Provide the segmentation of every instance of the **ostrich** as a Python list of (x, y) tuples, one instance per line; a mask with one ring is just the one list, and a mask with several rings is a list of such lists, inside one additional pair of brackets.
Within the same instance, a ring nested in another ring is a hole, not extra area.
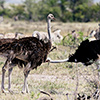
[(63, 38), (64, 37), (60, 34), (61, 32), (60, 28), (59, 30), (58, 28), (57, 30), (53, 31), (52, 36), (53, 34), (52, 38), (52, 42), (53, 41), (56, 43), (60, 43)]
[(100, 38), (100, 24), (97, 25), (99, 25), (99, 29), (94, 30), (93, 29), (89, 35), (89, 40), (91, 41), (95, 40), (99, 40)]
[[(95, 62), (99, 64), (100, 66), (100, 40), (89, 41), (88, 39), (86, 40), (81, 42), (80, 46), (78, 48), (75, 52), (74, 54), (70, 55), (67, 59), (59, 60), (52, 60), (51, 58), (47, 58), (47, 62), (54, 63), (58, 63), (69, 62), (73, 62), (77, 63), (80, 62), (84, 65), (87, 66), (93, 64)], [(98, 88), (94, 94), (95, 97), (99, 97), (100, 91), (99, 92)], [(98, 66), (97, 67), (98, 70), (100, 67)], [(98, 78), (100, 74), (100, 73), (98, 73)]]
[[(60, 34), (61, 30), (57, 29), (59, 30), (55, 30), (55, 31), (50, 34), (52, 34), (51, 39), (54, 44), (54, 42), (57, 43), (61, 42), (61, 41), (63, 38), (64, 37)], [(45, 32), (34, 31), (32, 35), (34, 37), (36, 37), (40, 39), (41, 40), (47, 41), (48, 39), (47, 33)]]
[(89, 35), (89, 41), (93, 41), (96, 40), (95, 34), (96, 36), (96, 31), (92, 30), (90, 34)]
[(94, 37), (99, 40), (100, 38), (100, 24), (97, 25), (99, 25), (99, 29), (96, 30), (96, 35), (95, 33)]
[(70, 55), (69, 58), (62, 60), (50, 60), (52, 59), (48, 57), (47, 60), (48, 62), (53, 63), (58, 63), (69, 62), (73, 62), (78, 63), (76, 62), (81, 62), (85, 65), (87, 66), (92, 64), (92, 63), (96, 61), (96, 65), (99, 70), (100, 66), (100, 58), (99, 60), (100, 56), (100, 45), (99, 47), (100, 43), (99, 35), (100, 33), (100, 23), (99, 25), (99, 29), (95, 31), (93, 29), (91, 32), (89, 36), (91, 38), (84, 40), (86, 41), (82, 41), (82, 42), (74, 54)]
[(72, 34), (73, 40), (76, 40), (78, 37), (78, 35), (75, 31), (74, 29), (71, 34)]
[(34, 37), (38, 38), (40, 40), (47, 41), (48, 39), (47, 33), (45, 32), (34, 31), (32, 35)]
[(5, 34), (4, 38), (13, 38), (17, 39), (25, 37), (23, 33), (17, 32), (13, 33), (9, 33)]
[(0, 45), (0, 54), (6, 57), (7, 57), (7, 59), (3, 67), (2, 68), (2, 79), (1, 88), (2, 92), (6, 93), (4, 86), (4, 80), (6, 69), (7, 67), (8, 69), (8, 91), (11, 92), (13, 91), (10, 90), (11, 86), (11, 82), (10, 78), (12, 70), (15, 65), (18, 65), (19, 68), (23, 68), (24, 66), (23, 74), (24, 72), (24, 84), (22, 89), (22, 93), (27, 93), (29, 92), (27, 83), (27, 79), (28, 75), (31, 70), (36, 68), (42, 64), (42, 63), (47, 61), (46, 60), (48, 54), (50, 50), (52, 45), (51, 42), (51, 34), (50, 36), (51, 30), (51, 25), (50, 27), (51, 20), (55, 19), (54, 18), (53, 14), (49, 14), (47, 17), (48, 29), (48, 34), (49, 38), (47, 42), (45, 44), (45, 42), (34, 37), (26, 37), (19, 39), (14, 40), (12, 43), (7, 43)]
[(100, 40), (89, 41), (88, 39), (86, 40), (81, 42), (80, 46), (78, 48), (74, 54), (70, 55), (67, 59), (61, 60), (52, 60), (51, 58), (47, 58), (47, 62), (54, 63), (58, 63), (69, 62), (73, 62), (77, 63), (80, 62), (87, 66), (93, 64), (95, 61), (98, 62), (100, 57)]
[(1, 24), (4, 20), (3, 15), (1, 15), (0, 18), (0, 22)]
[(0, 39), (4, 38), (4, 34), (2, 33), (0, 33)]
[[(16, 32), (15, 35), (13, 33), (14, 37), (13, 38), (9, 38), (8, 36), (8, 38), (4, 38), (4, 37), (0, 39), (0, 44), (2, 47), (2, 44), (9, 43), (11, 43), (18, 39), (19, 37), (23, 37), (24, 35), (21, 33)], [(10, 35), (12, 34), (8, 34)], [(10, 37), (11, 37), (12, 36), (10, 36)]]

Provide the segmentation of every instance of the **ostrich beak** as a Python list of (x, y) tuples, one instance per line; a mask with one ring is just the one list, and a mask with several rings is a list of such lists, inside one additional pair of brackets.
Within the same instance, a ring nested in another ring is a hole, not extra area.
[(46, 62), (50, 62), (51, 60), (52, 59), (48, 57), (46, 60)]
[(46, 61), (48, 64), (49, 66), (50, 62), (50, 58), (48, 57), (46, 60)]
[(56, 20), (55, 16), (53, 19), (54, 20)]

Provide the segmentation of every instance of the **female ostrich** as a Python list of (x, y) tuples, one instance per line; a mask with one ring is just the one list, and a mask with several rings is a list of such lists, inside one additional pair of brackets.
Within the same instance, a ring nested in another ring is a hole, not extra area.
[[(64, 38), (63, 37), (60, 33), (62, 31), (58, 29), (51, 33), (52, 35), (51, 34), (51, 39), (53, 43), (57, 43), (62, 42), (60, 41)], [(40, 38), (38, 39), (41, 40), (41, 39), (46, 41), (48, 38), (48, 36), (46, 32), (44, 32), (34, 31), (32, 35), (34, 37)]]
[(2, 79), (1, 88), (2, 92), (5, 92), (4, 85), (4, 79), (6, 68), (8, 68), (8, 91), (11, 92), (10, 90), (11, 86), (10, 76), (13, 68), (13, 66), (18, 65), (19, 68), (23, 68), (24, 66), (24, 74), (25, 80), (24, 78), (24, 83), (22, 91), (22, 93), (29, 92), (28, 90), (27, 79), (28, 75), (31, 70), (36, 68), (42, 64), (42, 63), (46, 61), (47, 55), (49, 52), (51, 48), (51, 34), (50, 36), (51, 30), (50, 23), (54, 18), (53, 14), (49, 14), (47, 17), (48, 28), (48, 32), (49, 38), (47, 42), (45, 42), (34, 37), (27, 37), (19, 39), (17, 39), (11, 43), (7, 43), (0, 45), (0, 54), (6, 56), (7, 58), (7, 59), (3, 67), (2, 68)]
[(6, 33), (4, 37), (4, 38), (8, 39), (6, 38), (13, 38), (17, 39), (25, 37), (23, 33), (17, 32), (15, 33)]
[[(11, 43), (18, 39), (19, 37), (20, 35), (20, 37), (25, 36), (21, 33), (17, 32), (14, 34), (13, 33), (14, 37), (13, 38), (5, 37), (1, 38), (0, 41), (0, 45), (7, 43)], [(7, 33), (10, 35), (12, 34)], [(11, 35), (10, 37), (12, 37)]]
[[(15, 33), (15, 37), (14, 38), (9, 38), (9, 37), (8, 38), (2, 38), (0, 39), (0, 46), (2, 46), (3, 44), (11, 43), (14, 42), (16, 40), (17, 40), (19, 35), (22, 35), (21, 34), (17, 32)], [(11, 37), (11, 36), (10, 37)]]

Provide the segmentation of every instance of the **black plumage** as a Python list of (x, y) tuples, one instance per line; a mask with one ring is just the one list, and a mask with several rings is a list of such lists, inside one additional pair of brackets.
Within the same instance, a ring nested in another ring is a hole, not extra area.
[(75, 53), (70, 55), (67, 59), (59, 60), (52, 60), (51, 58), (47, 58), (47, 62), (54, 63), (58, 63), (69, 62), (73, 62), (77, 63), (80, 62), (87, 66), (93, 64), (96, 60), (97, 62), (100, 57), (100, 40), (89, 41), (88, 39), (86, 40), (81, 42), (79, 46), (75, 52)]
[(100, 52), (100, 40), (96, 40), (92, 41), (89, 42), (88, 38), (87, 40), (83, 41), (75, 52), (75, 53), (70, 56), (68, 60), (68, 62), (81, 62), (86, 65), (86, 66), (91, 64), (99, 58)]

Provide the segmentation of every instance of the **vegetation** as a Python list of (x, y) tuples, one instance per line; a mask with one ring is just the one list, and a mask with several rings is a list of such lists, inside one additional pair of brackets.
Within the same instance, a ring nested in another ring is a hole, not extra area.
[(78, 38), (77, 39), (73, 38), (72, 34), (67, 34), (69, 35), (64, 36), (61, 42), (60, 44), (59, 42), (60, 45), (73, 47), (77, 47), (83, 40), (83, 32), (79, 32), (78, 34)]
[[(65, 62), (67, 63), (55, 64), (51, 64), (45, 63), (38, 67), (37, 70), (32, 70), (28, 78), (28, 83), (30, 91), (30, 93), (25, 95), (20, 93), (21, 89), (22, 89), (23, 79), (23, 72), (22, 70), (17, 68), (17, 65), (14, 69), (12, 73), (12, 86), (11, 88), (14, 92), (14, 94), (7, 93), (6, 95), (0, 92), (0, 99), (3, 100), (36, 100), (42, 97), (50, 97), (42, 93), (41, 94), (39, 90), (41, 90), (45, 91), (50, 94), (53, 99), (54, 100), (64, 100), (68, 99), (71, 100), (75, 100), (75, 92), (77, 96), (77, 94), (89, 96), (93, 94), (94, 94), (95, 90), (100, 88), (100, 80), (98, 75), (100, 71), (100, 70), (98, 71), (95, 64), (91, 65), (87, 67), (82, 64), (69, 63)], [(48, 13), (53, 13), (58, 21), (69, 22), (79, 21), (81, 22), (96, 21), (100, 21), (99, 13), (100, 11), (100, 4), (94, 4), (93, 5), (92, 0), (82, 0), (73, 0), (61, 0), (41, 0), (37, 2), (36, 0), (24, 0), (26, 1), (19, 5), (12, 5), (14, 4), (8, 5), (11, 7), (9, 8), (4, 6), (5, 2), (0, 3), (0, 15), (2, 15), (7, 18), (13, 18), (18, 15), (19, 20), (22, 20), (16, 22), (11, 19), (7, 20), (7, 19), (3, 21), (0, 27), (0, 32), (5, 34), (11, 32), (16, 32), (16, 31), (24, 33), (25, 35), (29, 35), (31, 36), (34, 30), (42, 31), (46, 31), (47, 27), (46, 28), (46, 23), (40, 22), (36, 22), (34, 21), (41, 21), (45, 20)], [(91, 30), (96, 29), (98, 25), (98, 23), (80, 23), (68, 23), (63, 23), (61, 22), (59, 23), (55, 22), (57, 23), (52, 23), (52, 30), (57, 28), (62, 30), (61, 33), (64, 37), (62, 42), (58, 45), (57, 43), (57, 50), (52, 51), (48, 56), (52, 58), (53, 59), (62, 59), (67, 58), (70, 54), (74, 54), (73, 53), (77, 47), (78, 44), (82, 41), (84, 36), (88, 36)], [(79, 35), (78, 40), (73, 40), (72, 35), (70, 34), (72, 30), (76, 30), (78, 35)], [(1, 70), (4, 63), (5, 59), (1, 58), (0, 59), (0, 69)], [(6, 72), (5, 87), (6, 91), (7, 89), (8, 83), (7, 79), (8, 77)], [(33, 20), (34, 22), (34, 23), (28, 21)], [(74, 44), (75, 48), (72, 48)], [(2, 73), (0, 71), (0, 77)], [(24, 20), (29, 20), (27, 21), (22, 21)], [(96, 100), (95, 98), (91, 100)], [(1, 82), (1, 78), (0, 79), (0, 84)], [(3, 1), (5, 0), (0, 0)]]
[[(16, 66), (13, 71), (11, 77), (12, 75), (12, 79), (11, 84), (12, 82), (11, 90), (15, 91), (14, 92), (14, 94), (7, 93), (6, 95), (0, 92), (0, 99), (3, 100), (36, 100), (42, 97), (50, 97), (45, 94), (41, 93), (40, 93), (39, 89), (40, 90), (44, 91), (50, 94), (53, 99), (54, 100), (68, 100), (66, 94), (68, 94), (68, 96), (69, 100), (75, 100), (75, 93), (80, 93), (80, 95), (84, 95), (82, 94), (89, 96), (93, 94), (100, 85), (98, 77), (98, 70), (96, 69), (96, 65), (94, 64), (87, 67), (80, 63), (77, 64), (73, 63), (69, 63), (65, 62), (67, 63), (53, 64), (51, 64), (45, 63), (38, 67), (37, 70), (32, 70), (28, 78), (28, 82), (30, 93), (28, 94), (21, 94), (21, 92), (20, 92), (22, 88), (24, 76), (23, 75), (23, 70), (20, 69)], [(71, 33), (72, 29), (76, 30), (76, 33), (79, 34), (79, 42), (75, 41), (75, 45), (82, 41), (83, 37), (86, 36), (87, 36), (87, 30), (89, 34), (89, 30), (90, 31), (98, 26), (98, 23), (65, 23), (59, 22), (61, 23), (55, 22), (53, 22), (52, 25), (52, 30), (58, 28), (62, 30), (61, 33), (64, 36), (68, 35), (64, 41), (65, 45), (59, 44), (61, 45), (57, 45), (57, 50), (54, 50), (47, 56), (50, 57), (53, 59), (64, 59), (68, 57), (69, 55), (74, 53), (76, 48), (71, 47), (69, 46), (65, 46), (69, 44), (72, 45), (73, 45), (74, 41), (72, 41), (73, 39), (70, 33)], [(16, 32), (16, 31), (24, 33), (25, 35), (29, 35), (31, 36), (34, 30), (45, 31), (47, 30), (46, 23), (42, 22), (38, 22), (20, 21), (16, 21), (16, 22), (10, 19), (11, 20), (4, 20), (1, 25), (0, 28), (0, 32), (5, 33), (5, 34), (11, 32)], [(7, 91), (8, 81), (8, 73), (6, 73), (5, 77), (5, 88)], [(1, 71), (5, 60), (4, 58), (0, 58), (0, 69)], [(1, 77), (2, 73), (0, 70), (0, 77)], [(66, 39), (68, 38), (70, 40), (70, 42)], [(0, 84), (1, 82), (1, 78), (0, 79)], [(95, 100), (97, 99), (93, 99), (91, 100)], [(77, 87), (77, 92), (76, 90)], [(77, 84), (78, 82), (78, 86)]]
[(92, 0), (83, 0), (85, 1), (81, 0), (37, 0), (39, 1), (35, 0), (26, 0), (19, 5), (10, 4), (9, 7), (5, 7), (6, 0), (0, 0), (0, 15), (2, 15), (9, 18), (14, 18), (12, 17), (19, 16), (17, 17), (21, 20), (31, 20), (36, 21), (45, 20), (45, 16), (46, 17), (48, 13), (53, 13), (59, 21), (66, 22), (83, 22), (96, 21), (100, 21), (100, 3), (94, 4)]

